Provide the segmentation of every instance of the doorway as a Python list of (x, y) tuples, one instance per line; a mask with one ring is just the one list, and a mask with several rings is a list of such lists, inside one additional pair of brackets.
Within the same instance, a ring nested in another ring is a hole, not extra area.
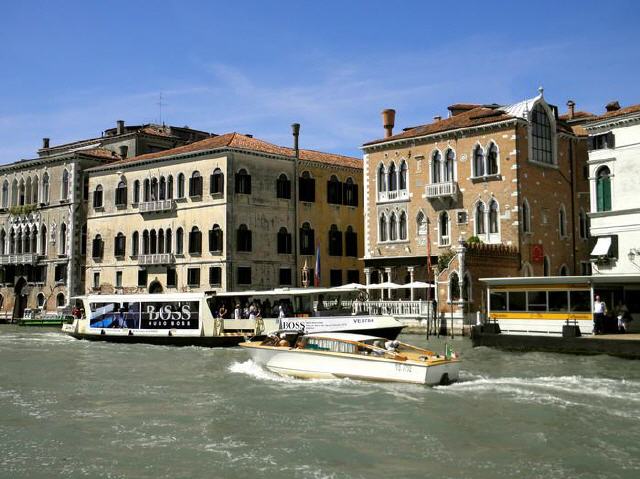
[(15, 297), (15, 301), (12, 319), (15, 322), (23, 318), (24, 314), (27, 304), (27, 293), (26, 288), (27, 282), (24, 277), (20, 277), (17, 281), (14, 291)]
[(163, 293), (163, 289), (161, 283), (158, 281), (153, 281), (149, 286), (149, 293), (152, 294), (159, 294)]

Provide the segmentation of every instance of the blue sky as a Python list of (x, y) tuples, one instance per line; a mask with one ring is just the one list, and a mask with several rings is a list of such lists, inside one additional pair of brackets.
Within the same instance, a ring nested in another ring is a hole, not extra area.
[(567, 99), (576, 100), (577, 108), (601, 113), (605, 103), (616, 98), (623, 105), (640, 103), (640, 51), (637, 30), (640, 19), (640, 2), (613, 1), (547, 2), (308, 1), (162, 2), (123, 1), (33, 2), (5, 2), (0, 20), (0, 164), (34, 156), (42, 137), (51, 137), (52, 145), (98, 135), (121, 118), (130, 124), (160, 121), (159, 94), (163, 95), (162, 119), (167, 123), (221, 133), (236, 131), (289, 146), (291, 122), (301, 122), (301, 147), (360, 156), (359, 145), (382, 135), (380, 112), (384, 107), (397, 109), (396, 129), (429, 122), (453, 102), (488, 102), (507, 103), (537, 95), (537, 86), (544, 85), (546, 98), (564, 111)]

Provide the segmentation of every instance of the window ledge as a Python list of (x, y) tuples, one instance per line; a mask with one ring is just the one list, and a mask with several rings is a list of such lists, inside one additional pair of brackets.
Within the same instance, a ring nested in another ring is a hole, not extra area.
[(472, 183), (476, 183), (494, 181), (500, 181), (504, 178), (503, 177), (502, 175), (498, 173), (498, 174), (487, 175), (481, 176), (475, 176), (470, 178), (470, 179)]
[(209, 253), (212, 255), (214, 255), (218, 256), (222, 255), (222, 250), (215, 250), (211, 251), (210, 249)]
[(559, 169), (559, 166), (555, 163), (546, 163), (530, 159), (529, 158), (528, 162), (535, 165), (545, 168), (555, 169)]
[(221, 284), (219, 283), (210, 283), (208, 284), (212, 287), (219, 288), (221, 287)]
[(193, 257), (201, 257), (202, 255), (202, 253), (200, 252), (189, 252), (189, 255)]
[(104, 206), (94, 206), (94, 210), (98, 212), (103, 212), (105, 211)]
[(175, 198), (175, 201), (178, 202), (186, 202), (187, 200), (187, 199), (184, 195), (183, 197), (179, 197)]
[(120, 210), (128, 208), (127, 207), (126, 202), (125, 204), (117, 204), (115, 205), (116, 209)]
[(179, 258), (183, 258), (185, 257), (184, 253), (175, 253), (175, 256)]
[(224, 194), (222, 193), (213, 193), (214, 192), (210, 193), (210, 195), (212, 198), (213, 199), (222, 199), (224, 198)]
[(202, 200), (202, 195), (200, 194), (196, 195), (189, 195), (189, 198), (193, 201), (198, 201)]

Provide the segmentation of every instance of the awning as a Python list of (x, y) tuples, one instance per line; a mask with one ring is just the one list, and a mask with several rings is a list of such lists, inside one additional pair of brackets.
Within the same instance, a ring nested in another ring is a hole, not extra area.
[(365, 287), (368, 289), (399, 289), (401, 285), (391, 282), (385, 282), (381, 283), (371, 283)]
[(607, 236), (608, 237), (598, 237), (597, 242), (592, 251), (590, 256), (596, 256), (596, 257), (608, 255), (612, 242), (612, 238)]

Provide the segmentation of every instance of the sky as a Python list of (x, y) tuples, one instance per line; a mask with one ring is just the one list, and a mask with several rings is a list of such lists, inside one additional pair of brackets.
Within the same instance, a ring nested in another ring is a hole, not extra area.
[(617, 100), (623, 105), (640, 103), (640, 42), (637, 31), (640, 20), (640, 1), (539, 1), (534, 2), (490, 1), (287, 1), (82, 1), (36, 2), (4, 2), (0, 19), (0, 165), (35, 156), (43, 137), (50, 137), (52, 145), (99, 136), (120, 119), (131, 125), (152, 122), (195, 128), (220, 134), (235, 131), (287, 146), (292, 144), (290, 123), (301, 122), (300, 147), (361, 157), (361, 144), (383, 136), (380, 112), (387, 107), (397, 109), (396, 129), (428, 123), (437, 115), (446, 116), (449, 104), (462, 102), (507, 104), (537, 95), (539, 86), (543, 86), (545, 98), (565, 112), (567, 99), (575, 100), (577, 109), (601, 114), (607, 101)]

